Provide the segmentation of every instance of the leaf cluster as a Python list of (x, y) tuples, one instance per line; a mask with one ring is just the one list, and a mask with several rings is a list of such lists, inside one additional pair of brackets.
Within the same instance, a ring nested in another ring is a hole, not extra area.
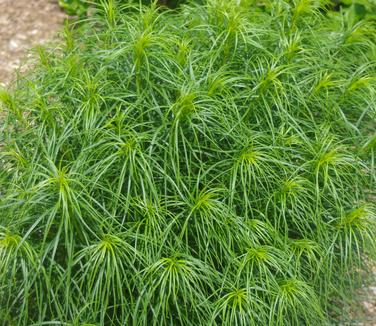
[(356, 22), (344, 14), (329, 15), (325, 13), (326, 3), (321, 1), (271, 1), (268, 12), (227, 0), (209, 0), (205, 6), (185, 5), (175, 14), (154, 5), (142, 7), (107, 1), (78, 29), (66, 28), (62, 36), (64, 42), (49, 50), (39, 49), (40, 59), (28, 76), (19, 79), (11, 91), (1, 91), (0, 98), (7, 116), (1, 130), (0, 303), (0, 316), (11, 324), (126, 325), (325, 325), (334, 299), (350, 291), (361, 277), (365, 258), (375, 252), (375, 185), (376, 59), (375, 26), (370, 22)]

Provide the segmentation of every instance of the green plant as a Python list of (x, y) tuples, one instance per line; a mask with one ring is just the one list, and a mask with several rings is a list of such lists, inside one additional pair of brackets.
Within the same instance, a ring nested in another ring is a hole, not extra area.
[[(354, 19), (360, 20), (361, 19), (375, 19), (376, 13), (376, 4), (375, 0), (327, 0), (325, 10), (344, 10), (350, 12)], [(59, 0), (60, 7), (69, 15), (75, 15), (79, 17), (86, 16), (89, 6), (94, 6), (102, 3), (106, 3), (106, 1), (100, 0)], [(187, 2), (187, 0), (120, 0), (124, 3), (136, 3), (145, 5), (149, 5), (153, 3), (171, 8), (175, 8)], [(273, 7), (272, 1), (268, 0), (257, 1), (255, 0), (242, 0), (236, 4), (243, 3), (254, 6), (257, 8), (267, 10)], [(202, 0), (195, 0), (194, 2), (198, 4), (202, 4)]]
[(340, 4), (344, 9), (349, 11), (351, 15), (353, 15), (354, 19), (360, 20), (363, 19), (372, 20), (376, 20), (376, 1), (374, 0), (344, 0), (340, 2)]
[(69, 15), (76, 15), (80, 17), (86, 14), (89, 4), (88, 2), (80, 0), (59, 0), (59, 6)]
[(334, 300), (349, 293), (358, 283), (360, 270), (375, 251), (375, 207), (372, 203), (375, 188), (376, 49), (374, 24), (364, 21), (356, 22), (346, 13), (327, 13), (325, 1), (272, 1), (265, 12), (242, 1), (211, 0), (205, 6), (185, 5), (175, 14), (155, 6), (141, 7), (106, 1), (79, 28), (63, 30), (64, 42), (49, 50), (39, 49), (40, 61), (27, 76), (18, 80), (11, 91), (1, 91), (0, 96), (6, 117), (1, 130), (0, 316), (10, 324), (125, 325), (322, 325), (327, 323)]
[[(81, 17), (85, 16), (90, 6), (94, 7), (100, 5), (104, 5), (109, 1), (105, 0), (59, 0), (59, 6), (69, 15)], [(161, 6), (166, 6), (170, 8), (176, 8), (180, 5), (187, 2), (186, 0), (119, 0), (124, 4), (129, 4), (131, 3), (143, 5), (151, 5), (153, 2)], [(196, 3), (201, 3), (201, 1), (197, 0)]]

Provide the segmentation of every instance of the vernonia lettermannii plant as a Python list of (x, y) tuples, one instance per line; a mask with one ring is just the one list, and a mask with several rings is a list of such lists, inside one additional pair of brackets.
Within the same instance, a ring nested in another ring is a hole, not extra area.
[(10, 91), (1, 91), (4, 124), (1, 130), (0, 319), (8, 325), (324, 325), (329, 323), (333, 304), (358, 284), (375, 248), (375, 207), (372, 203), (375, 189), (376, 31), (371, 22), (355, 21), (348, 14), (327, 12), (324, 2), (311, 0), (271, 1), (262, 10), (250, 1), (212, 0), (201, 6), (190, 3), (173, 12), (154, 5), (144, 7), (104, 1), (79, 28), (65, 28), (62, 38), (54, 48), (39, 48), (39, 60), (24, 78), (20, 76)]

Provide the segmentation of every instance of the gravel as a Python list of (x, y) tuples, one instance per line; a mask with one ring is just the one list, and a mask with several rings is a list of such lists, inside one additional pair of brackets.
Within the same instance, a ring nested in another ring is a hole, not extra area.
[(61, 27), (66, 15), (60, 9), (56, 0), (0, 0), (0, 85), (4, 86), (9, 83), (14, 75), (14, 70), (18, 69), (22, 63), (27, 57), (29, 49), (36, 45), (45, 43), (53, 37)]

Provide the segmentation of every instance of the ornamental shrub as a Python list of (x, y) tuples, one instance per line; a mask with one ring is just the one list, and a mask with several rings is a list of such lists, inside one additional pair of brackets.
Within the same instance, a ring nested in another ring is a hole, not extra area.
[[(68, 15), (72, 15), (82, 17), (86, 15), (89, 7), (98, 4), (102, 4), (108, 2), (107, 0), (58, 0), (59, 5)], [(177, 8), (181, 4), (186, 2), (186, 0), (120, 0), (122, 4), (127, 3), (131, 3), (145, 5), (150, 5), (151, 3), (155, 3), (162, 6), (166, 6), (172, 8)], [(194, 0), (198, 3), (202, 1), (199, 0)]]
[[(326, 10), (333, 10), (337, 11), (342, 10), (350, 12), (354, 19), (365, 19), (376, 20), (376, 0), (326, 0), (325, 7)], [(86, 15), (89, 7), (99, 3), (106, 3), (108, 0), (58, 0), (59, 6), (69, 15), (77, 16), (82, 18)], [(133, 3), (146, 5), (147, 4), (155, 3), (161, 6), (166, 6), (170, 8), (177, 8), (182, 4), (186, 3), (188, 0), (118, 0), (122, 3)], [(273, 0), (239, 0), (237, 4), (246, 2), (248, 5), (252, 5), (261, 10), (268, 9), (269, 5), (273, 5)], [(202, 4), (204, 0), (190, 0), (198, 4)]]
[(375, 207), (376, 93), (376, 31), (371, 22), (356, 22), (343, 13), (327, 13), (323, 1), (273, 1), (269, 11), (263, 12), (245, 2), (225, 0), (209, 0), (205, 6), (185, 5), (174, 15), (153, 5), (146, 7), (122, 5), (109, 1), (98, 7), (87, 21), (76, 29), (66, 28), (58, 45), (47, 50), (39, 48), (39, 58), (26, 77), (19, 78), (11, 91), (1, 91), (2, 106), (6, 116), (1, 132), (0, 320), (11, 325), (324, 325), (330, 322), (334, 303), (356, 286), (375, 248)]

